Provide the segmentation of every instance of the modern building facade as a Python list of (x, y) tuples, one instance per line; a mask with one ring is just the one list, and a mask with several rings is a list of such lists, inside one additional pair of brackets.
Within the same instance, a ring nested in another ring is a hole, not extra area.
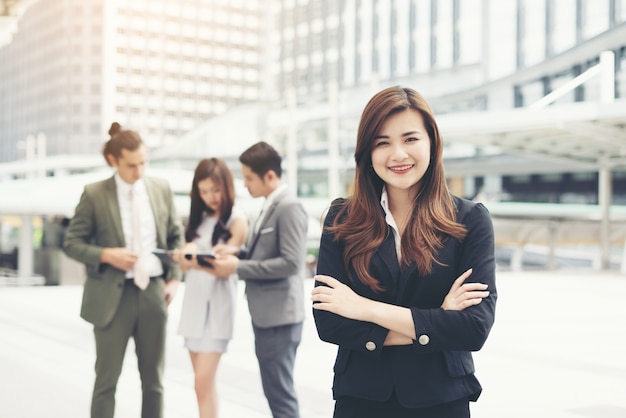
[[(39, 157), (43, 151), (46, 155), (95, 153), (104, 139), (111, 120), (139, 130), (164, 164), (178, 155), (194, 160), (199, 149), (235, 160), (238, 144), (266, 138), (281, 148), (303, 195), (320, 196), (341, 194), (350, 186), (354, 134), (361, 109), (373, 92), (387, 85), (399, 84), (414, 87), (428, 98), (438, 115), (529, 107), (577, 78), (598, 63), (603, 50), (614, 54), (614, 99), (626, 98), (626, 0), (336, 0), (275, 0), (270, 2), (211, 0), (152, 1), (38, 0), (22, 18), (12, 43), (0, 50), (0, 161)], [(585, 166), (552, 165), (549, 174), (541, 171), (545, 165), (535, 164), (499, 148), (467, 144), (458, 135), (446, 143), (447, 164), (461, 193), (469, 197), (486, 190), (495, 198), (532, 201), (596, 203), (598, 173)], [(551, 102), (550, 106), (600, 100), (600, 77), (594, 77), (568, 90)], [(614, 167), (615, 200), (626, 201), (625, 176), (620, 166)], [(259, 107), (240, 123), (232, 123), (232, 111), (244, 103)], [(473, 160), (475, 167), (464, 175), (459, 168)], [(495, 164), (496, 155), (519, 164)], [(223, 114), (227, 123), (213, 122)], [(215, 125), (225, 125), (223, 132), (216, 132)], [(526, 172), (511, 168), (525, 165)]]
[[(95, 153), (113, 119), (140, 131), (152, 149), (153, 164), (166, 167), (192, 168), (199, 158), (216, 155), (226, 159), (239, 174), (237, 156), (251, 143), (265, 138), (283, 152), (288, 184), (297, 186), (300, 196), (324, 205), (308, 205), (310, 212), (321, 212), (332, 198), (348, 193), (352, 177), (354, 144), (359, 115), (371, 95), (382, 88), (398, 84), (417, 88), (434, 107), (446, 145), (444, 159), (452, 191), (469, 198), (481, 193), (489, 199), (524, 202), (601, 204), (602, 265), (607, 265), (611, 233), (608, 212), (609, 204), (626, 204), (626, 123), (626, 0), (274, 0), (263, 2), (248, 0), (135, 0), (38, 0), (23, 17), (11, 43), (0, 50), (0, 162), (40, 155), (27, 137), (39, 139), (43, 132), (48, 155)], [(519, 239), (521, 248), (535, 232)]]
[[(228, 108), (260, 99), (261, 58), (263, 54), (262, 6), (257, 0), (139, 0), (130, 2), (113, 0), (38, 0), (24, 13), (10, 43), (0, 48), (0, 161), (11, 161), (42, 153), (49, 155), (93, 153), (100, 149), (112, 120), (138, 130), (152, 149), (172, 144), (184, 133), (194, 129), (200, 123), (223, 112)], [(45, 146), (31, 145), (26, 138), (45, 136)]]
[[(303, 194), (344, 192), (349, 186), (352, 149), (359, 113), (372, 93), (385, 86), (397, 84), (414, 87), (427, 97), (439, 116), (467, 112), (486, 112), (529, 107), (598, 64), (603, 51), (613, 52), (614, 60), (612, 99), (626, 98), (626, 0), (406, 0), (388, 1), (366, 0), (279, 0), (276, 9), (276, 26), (272, 34), (274, 60), (270, 68), (274, 111), (270, 116), (267, 135), (283, 146), (286, 154), (289, 148), (300, 150), (299, 165), (311, 169), (298, 171)], [(493, 173), (488, 166), (496, 154), (511, 160), (507, 150), (464, 143), (462, 136), (458, 135), (447, 146), (445, 157), (461, 193), (470, 197), (486, 189), (494, 198), (548, 202), (597, 203), (597, 174), (586, 165), (574, 166), (571, 162), (553, 165), (548, 174), (544, 163), (522, 158), (512, 167), (496, 164), (502, 171)], [(593, 77), (551, 100), (549, 106), (581, 102), (593, 102), (601, 99), (601, 77)], [(615, 199), (626, 203), (626, 191), (620, 166), (614, 168)], [(474, 168), (465, 176), (454, 168), (456, 163), (474, 161)], [(342, 168), (340, 173), (324, 173), (328, 164)], [(525, 172), (519, 173), (520, 163), (525, 165)], [(332, 183), (338, 181), (341, 185), (333, 190)], [(601, 136), (607, 133), (597, 130), (594, 135)]]

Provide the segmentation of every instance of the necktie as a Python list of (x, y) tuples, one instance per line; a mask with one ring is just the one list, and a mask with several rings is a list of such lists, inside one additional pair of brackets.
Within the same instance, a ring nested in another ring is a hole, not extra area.
[(135, 190), (131, 188), (131, 215), (133, 242), (132, 249), (138, 254), (138, 258), (133, 268), (134, 278), (134, 283), (142, 290), (148, 286), (149, 280), (149, 276), (142, 263), (142, 256), (141, 233), (140, 220), (139, 205)]

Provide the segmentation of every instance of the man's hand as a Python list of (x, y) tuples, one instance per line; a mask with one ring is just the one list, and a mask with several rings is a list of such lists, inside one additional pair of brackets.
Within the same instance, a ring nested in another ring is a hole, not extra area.
[(163, 291), (163, 295), (165, 302), (166, 306), (170, 306), (169, 305), (175, 296), (177, 292), (180, 282), (179, 280), (169, 280), (168, 282), (167, 280), (165, 287)]
[(128, 271), (132, 269), (138, 258), (137, 253), (133, 252), (128, 249), (124, 247), (117, 247), (113, 248), (104, 248), (101, 254), (100, 258), (100, 262), (103, 263), (108, 264), (120, 270), (124, 271)]
[[(181, 270), (184, 273), (190, 269), (195, 269), (199, 268), (195, 255), (198, 251), (197, 245), (191, 242), (190, 243), (186, 243), (182, 250), (175, 250), (173, 258), (178, 263)], [(190, 253), (191, 258), (184, 257)]]
[(209, 260), (213, 267), (200, 267), (216, 276), (217, 278), (224, 279), (228, 278), (231, 275), (236, 272), (237, 267), (239, 263), (239, 259), (233, 255), (220, 255), (215, 259)]
[(240, 247), (239, 246), (224, 244), (218, 244), (213, 247), (213, 252), (217, 255), (231, 255), (238, 256), (238, 255), (240, 251)]

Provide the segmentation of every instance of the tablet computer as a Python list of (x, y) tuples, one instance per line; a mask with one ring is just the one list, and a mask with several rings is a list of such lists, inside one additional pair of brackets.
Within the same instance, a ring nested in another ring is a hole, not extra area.
[[(207, 267), (213, 267), (213, 266), (210, 261), (211, 260), (216, 258), (215, 254), (211, 252), (201, 252), (196, 254), (197, 261), (199, 265)], [(187, 260), (191, 260), (193, 256), (192, 254), (185, 254), (185, 257)]]
[(154, 254), (164, 263), (173, 263), (177, 262), (172, 258), (173, 253), (174, 255), (174, 250), (156, 249), (151, 252)]

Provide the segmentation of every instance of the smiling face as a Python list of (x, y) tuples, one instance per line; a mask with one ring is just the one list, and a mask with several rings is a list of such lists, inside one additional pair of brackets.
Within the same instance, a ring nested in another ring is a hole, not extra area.
[(431, 142), (421, 115), (417, 110), (408, 109), (390, 115), (383, 123), (375, 138), (371, 155), (372, 166), (374, 171), (386, 185), (388, 191), (392, 193), (399, 191), (409, 192), (411, 196), (415, 196), (419, 182), (423, 177), (429, 167), (431, 152)]

